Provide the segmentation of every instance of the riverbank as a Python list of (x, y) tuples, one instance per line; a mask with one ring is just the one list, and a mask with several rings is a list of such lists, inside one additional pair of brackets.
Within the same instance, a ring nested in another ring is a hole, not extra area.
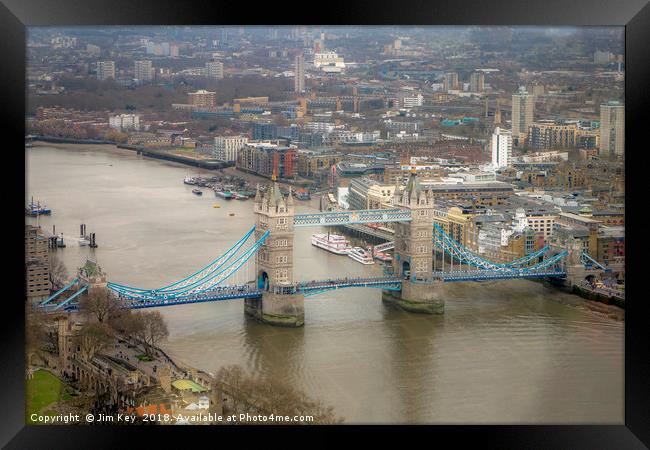
[(82, 139), (63, 138), (47, 136), (34, 136), (34, 143), (62, 144), (75, 145), (111, 145), (117, 148), (127, 150), (134, 151), (138, 154), (151, 158), (170, 161), (182, 164), (186, 166), (199, 168), (209, 170), (221, 170), (227, 167), (231, 167), (233, 163), (230, 163), (209, 158), (193, 158), (189, 156), (179, 154), (172, 149), (168, 150), (160, 149), (152, 149), (139, 146), (118, 143), (113, 141), (102, 140)]
[[(140, 146), (125, 144), (120, 144), (112, 141), (92, 140), (77, 139), (41, 136), (34, 136), (34, 143), (48, 144), (56, 148), (61, 148), (64, 146), (69, 149), (74, 146), (90, 145), (113, 146), (118, 149), (133, 151), (146, 157), (178, 163), (184, 166), (198, 168), (213, 171), (220, 171), (225, 175), (245, 180), (252, 183), (267, 184), (271, 181), (268, 178), (236, 169), (231, 163), (213, 160), (204, 160), (194, 159), (184, 156), (175, 154), (162, 150), (147, 149)], [(278, 183), (283, 189), (288, 189), (291, 184), (279, 180)]]
[(107, 140), (87, 139), (80, 139), (60, 137), (53, 136), (33, 135), (33, 143), (40, 142), (52, 143), (73, 144), (84, 144), (107, 145), (118, 145), (118, 143), (114, 141)]

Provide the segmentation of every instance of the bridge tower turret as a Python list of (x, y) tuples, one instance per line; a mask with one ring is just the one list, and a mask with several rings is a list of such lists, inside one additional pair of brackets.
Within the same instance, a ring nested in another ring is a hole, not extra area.
[(440, 314), (444, 312), (443, 282), (432, 279), (433, 265), (433, 245), (432, 238), (434, 218), (434, 209), (433, 194), (422, 187), (416, 172), (412, 171), (406, 186), (403, 190), (396, 188), (393, 198), (393, 203), (397, 208), (410, 210), (412, 221), (395, 223), (395, 245), (393, 263), (393, 269), (395, 274), (404, 280), (401, 292), (383, 291), (382, 296), (383, 300), (394, 303), (408, 311), (432, 314)]
[(91, 259), (87, 259), (85, 264), (78, 271), (78, 277), (82, 285), (88, 285), (88, 291), (91, 292), (97, 289), (102, 289), (107, 287), (107, 275), (95, 261)]
[(246, 299), (245, 304), (245, 312), (261, 321), (274, 325), (296, 327), (304, 325), (304, 298), (302, 294), (296, 294), (293, 276), (293, 247), (294, 233), (293, 224), (295, 212), (294, 202), (291, 193), (285, 198), (281, 192), (274, 175), (266, 192), (262, 194), (258, 187), (254, 203), (254, 211), (256, 218), (255, 236), (257, 241), (266, 231), (270, 233), (263, 244), (257, 252), (255, 257), (257, 278), (256, 282), (259, 289), (263, 291), (262, 299)]

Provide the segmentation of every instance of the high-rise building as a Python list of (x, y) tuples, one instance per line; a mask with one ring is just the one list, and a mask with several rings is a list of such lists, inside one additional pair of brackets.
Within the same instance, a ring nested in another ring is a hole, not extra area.
[(244, 136), (217, 136), (215, 139), (215, 157), (222, 161), (234, 162), (237, 161), (239, 150), (248, 143), (248, 138)]
[(491, 145), (492, 157), (492, 167), (499, 168), (507, 167), (510, 163), (512, 151), (512, 133), (508, 130), (503, 129), (499, 127), (496, 127), (492, 135)]
[(304, 92), (305, 88), (304, 63), (304, 55), (301, 53), (295, 56), (294, 70), (295, 74), (294, 79), (294, 92), (299, 93)]
[(97, 76), (98, 80), (116, 79), (115, 65), (115, 61), (98, 61), (97, 64)]
[(224, 79), (224, 66), (222, 62), (218, 61), (211, 61), (206, 63), (206, 76), (211, 79)]
[(42, 233), (40, 227), (35, 227), (30, 225), (26, 225), (25, 230), (25, 252), (26, 274), (26, 292), (28, 301), (38, 301), (43, 300), (49, 297), (51, 288), (49, 265), (48, 244), (47, 239)]
[(484, 82), (485, 76), (484, 72), (475, 72), (470, 75), (470, 92), (480, 93), (484, 91)]
[(544, 120), (531, 123), (527, 137), (528, 144), (531, 149), (536, 150), (563, 149), (575, 148), (578, 131), (578, 123), (565, 121)]
[(443, 80), (443, 90), (447, 91), (454, 90), (458, 90), (459, 88), (459, 82), (458, 73), (454, 72), (449, 72), (451, 73), (446, 73)]
[(216, 107), (216, 92), (212, 92), (204, 90), (199, 90), (192, 93), (188, 93), (189, 103), (195, 107), (204, 108), (212, 108)]
[(622, 157), (624, 154), (625, 132), (625, 114), (624, 105), (617, 101), (612, 101), (601, 105), (600, 120), (600, 149), (599, 153), (604, 156), (611, 156)]
[(612, 53), (608, 51), (604, 51), (596, 50), (594, 53), (594, 63), (597, 64), (607, 64), (613, 59), (613, 55)]
[(529, 93), (524, 89), (520, 87), (519, 92), (512, 95), (512, 138), (515, 145), (520, 146), (524, 144), (529, 127), (534, 119), (535, 96)]
[(140, 81), (152, 81), (154, 72), (151, 60), (137, 60), (134, 64), (134, 78)]

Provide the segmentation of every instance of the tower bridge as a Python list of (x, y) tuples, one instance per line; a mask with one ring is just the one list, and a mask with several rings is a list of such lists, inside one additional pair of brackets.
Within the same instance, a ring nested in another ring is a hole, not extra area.
[[(297, 327), (304, 324), (304, 299), (324, 292), (346, 288), (369, 287), (381, 289), (383, 301), (394, 304), (407, 311), (432, 314), (443, 314), (447, 282), (496, 280), (524, 278), (557, 278), (572, 284), (579, 284), (588, 276), (609, 270), (584, 253), (578, 241), (568, 243), (567, 248), (552, 248), (548, 246), (508, 263), (496, 263), (483, 258), (458, 243), (434, 222), (434, 207), (433, 194), (422, 187), (416, 174), (412, 173), (405, 188), (396, 187), (392, 209), (376, 210), (332, 211), (296, 215), (293, 195), (283, 196), (274, 178), (266, 192), (257, 191), (254, 202), (255, 224), (228, 250), (204, 267), (180, 280), (156, 289), (145, 289), (107, 281), (106, 276), (94, 262), (87, 263), (72, 282), (41, 303), (41, 307), (47, 311), (73, 311), (77, 309), (80, 297), (98, 286), (106, 286), (116, 294), (116, 299), (123, 308), (136, 309), (239, 299), (244, 299), (244, 313), (264, 322), (274, 325)], [(384, 244), (382, 248), (394, 248), (393, 264), (384, 276), (364, 278), (326, 278), (310, 282), (296, 281), (293, 261), (294, 227), (325, 226), (393, 222), (395, 228), (394, 241)], [(437, 252), (442, 255), (443, 267), (436, 267), (434, 256)], [(445, 268), (445, 254), (450, 260)]]

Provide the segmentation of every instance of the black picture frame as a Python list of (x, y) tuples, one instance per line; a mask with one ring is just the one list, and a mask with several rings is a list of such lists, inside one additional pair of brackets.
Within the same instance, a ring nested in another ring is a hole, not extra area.
[[(122, 445), (134, 447), (133, 437), (168, 439), (173, 430), (196, 444), (227, 436), (250, 440), (250, 427), (179, 427), (89, 427), (25, 426), (24, 421), (24, 282), (24, 249), (19, 237), (23, 227), (21, 220), (24, 201), (15, 191), (24, 185), (25, 162), (22, 151), (25, 119), (25, 26), (115, 25), (325, 25), (348, 24), (389, 25), (531, 25), (554, 26), (625, 26), (626, 152), (626, 244), (626, 272), (627, 298), (625, 333), (625, 425), (585, 426), (462, 426), (371, 427), (371, 433), (380, 439), (397, 435), (418, 433), (425, 444), (438, 445), (446, 441), (461, 443), (471, 439), (480, 445), (497, 448), (643, 448), (650, 443), (650, 368), (648, 331), (650, 327), (647, 300), (643, 295), (644, 245), (644, 222), (640, 210), (645, 203), (643, 172), (648, 166), (645, 125), (650, 104), (648, 48), (650, 44), (650, 4), (645, 0), (603, 1), (517, 0), (441, 2), (411, 0), (389, 1), (336, 0), (318, 4), (318, 8), (306, 2), (301, 4), (156, 0), (136, 1), (92, 1), (4, 0), (0, 5), (1, 100), (0, 117), (5, 136), (4, 169), (14, 179), (4, 185), (11, 205), (5, 243), (11, 242), (7, 265), (1, 345), (3, 360), (1, 365), (3, 410), (0, 444), (13, 448), (114, 448)], [(278, 443), (290, 438), (292, 442), (310, 446), (308, 432), (314, 428), (266, 427), (255, 430), (277, 435)], [(320, 443), (338, 444), (342, 435), (357, 427), (326, 428), (329, 433), (320, 438)]]

